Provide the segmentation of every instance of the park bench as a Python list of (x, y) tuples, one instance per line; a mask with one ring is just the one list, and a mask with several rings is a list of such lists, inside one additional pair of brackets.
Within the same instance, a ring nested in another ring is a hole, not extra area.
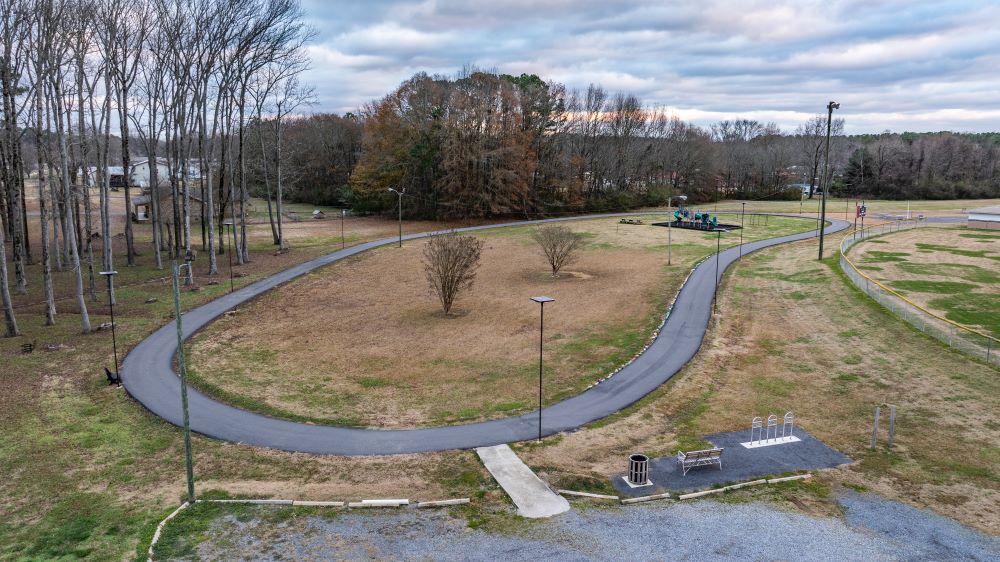
[(678, 452), (677, 461), (681, 464), (684, 476), (692, 468), (699, 466), (706, 466), (714, 464), (718, 464), (720, 471), (722, 468), (721, 458), (724, 448), (714, 448), (712, 449), (684, 452)]

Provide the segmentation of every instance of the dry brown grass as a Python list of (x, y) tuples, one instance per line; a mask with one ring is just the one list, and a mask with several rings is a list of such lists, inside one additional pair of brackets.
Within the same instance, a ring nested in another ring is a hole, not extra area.
[[(996, 370), (957, 354), (912, 329), (869, 301), (833, 272), (831, 259), (821, 264), (815, 261), (816, 242), (809, 241), (766, 251), (748, 258), (727, 281), (719, 315), (701, 352), (674, 381), (636, 407), (598, 428), (566, 435), (543, 447), (522, 446), (521, 450), (532, 466), (543, 467), (558, 481), (588, 478), (600, 479), (624, 471), (627, 453), (667, 454), (709, 433), (746, 428), (752, 416), (793, 411), (804, 429), (860, 462), (822, 476), (821, 484), (862, 486), (884, 496), (933, 510), (993, 534), (1000, 534), (1000, 427), (994, 415), (1000, 405), (1000, 380)], [(872, 409), (884, 401), (900, 407), (894, 450), (869, 451)]]
[(200, 379), (232, 395), (246, 396), (280, 410), (305, 417), (384, 427), (400, 427), (507, 415), (530, 409), (536, 400), (538, 309), (527, 297), (544, 293), (557, 301), (546, 309), (546, 391), (551, 400), (576, 392), (604, 373), (595, 371), (594, 362), (607, 369), (606, 358), (620, 354), (623, 334), (629, 348), (648, 337), (650, 316), (666, 295), (672, 295), (695, 258), (711, 250), (705, 235), (688, 231), (675, 233), (675, 265), (667, 269), (661, 228), (642, 226), (617, 226), (613, 219), (572, 224), (573, 229), (588, 234), (590, 245), (570, 268), (554, 279), (528, 229), (486, 234), (481, 267), (473, 288), (460, 296), (450, 317), (444, 317), (422, 274), (423, 242), (406, 243), (402, 249), (383, 248), (316, 273), (269, 294), (208, 328), (193, 343), (192, 364)]

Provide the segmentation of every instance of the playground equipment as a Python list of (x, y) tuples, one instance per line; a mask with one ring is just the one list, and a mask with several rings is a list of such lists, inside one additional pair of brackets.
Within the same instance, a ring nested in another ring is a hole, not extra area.
[(668, 226), (674, 228), (680, 228), (711, 231), (721, 230), (726, 231), (741, 227), (738, 225), (720, 224), (717, 216), (713, 216), (707, 212), (700, 212), (694, 211), (686, 207), (682, 206), (674, 213), (674, 220), (671, 224), (663, 223), (656, 223), (655, 226)]

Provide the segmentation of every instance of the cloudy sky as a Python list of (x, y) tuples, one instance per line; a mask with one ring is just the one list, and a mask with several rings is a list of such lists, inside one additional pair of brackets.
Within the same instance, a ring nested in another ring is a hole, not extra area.
[(347, 112), (386, 94), (416, 72), (453, 75), (466, 64), (512, 74), (531, 73), (583, 90), (591, 83), (636, 94), (649, 104), (664, 106), (682, 118), (702, 125), (736, 116), (775, 122), (787, 130), (824, 109), (828, 100), (839, 100), (849, 133), (911, 130), (1000, 131), (1000, 0), (907, 1), (903, 0), (633, 0), (494, 0), (356, 1), (302, 0), (306, 15), (319, 34), (309, 49), (313, 65), (305, 79), (316, 87), (320, 111)]

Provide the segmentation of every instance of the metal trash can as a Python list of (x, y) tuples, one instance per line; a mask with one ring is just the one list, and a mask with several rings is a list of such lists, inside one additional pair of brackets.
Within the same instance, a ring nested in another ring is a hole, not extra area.
[(648, 464), (649, 460), (647, 456), (642, 454), (632, 454), (629, 458), (628, 482), (635, 486), (645, 485), (649, 480)]

